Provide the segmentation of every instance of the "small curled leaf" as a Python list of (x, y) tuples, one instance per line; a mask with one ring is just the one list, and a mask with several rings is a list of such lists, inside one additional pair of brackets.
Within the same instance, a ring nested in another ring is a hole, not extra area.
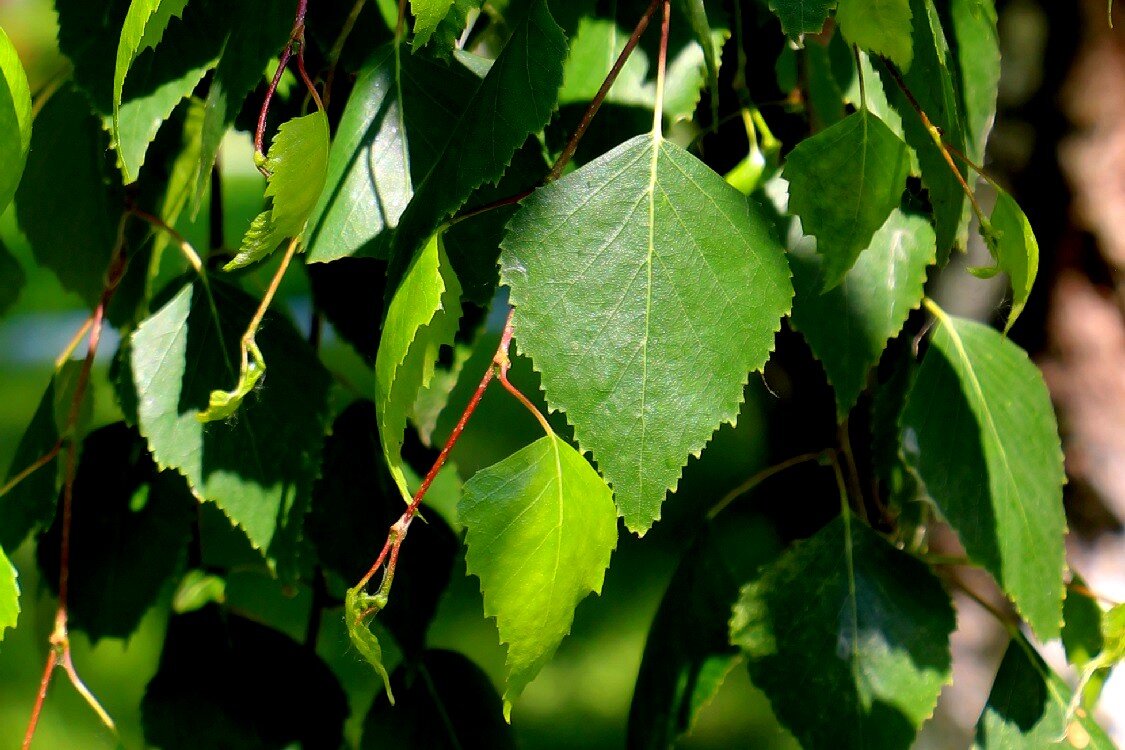
[(381, 593), (373, 595), (365, 592), (366, 581), (346, 591), (345, 600), (345, 613), (346, 625), (350, 640), (360, 653), (382, 678), (389, 702), (394, 706), (394, 700), (389, 676), (383, 663), (382, 650), (377, 638), (366, 625), (367, 619), (380, 611), (387, 603), (387, 596)]

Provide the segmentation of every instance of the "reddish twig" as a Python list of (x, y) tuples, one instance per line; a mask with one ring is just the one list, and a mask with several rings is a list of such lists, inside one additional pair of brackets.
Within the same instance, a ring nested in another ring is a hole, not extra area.
[(514, 311), (510, 308), (497, 350), (477, 388), (447, 439), (442, 449), (403, 514), (390, 528), (387, 539), (375, 562), (359, 582), (360, 588), (365, 587), (386, 561), (387, 567), (382, 588), (387, 589), (389, 582), (393, 577), (399, 549), (408, 531), (410, 524), (432, 483), (446, 462), (450, 453), (458, 441), (468, 421), (478, 406), (498, 367), (504, 367), (504, 363), (509, 361), (508, 357), (513, 331), (512, 319)]
[[(652, 0), (635, 27), (626, 44), (608, 73), (599, 90), (589, 104), (578, 125), (542, 182), (546, 184), (559, 178), (574, 155), (581, 140), (617, 78), (648, 26), (652, 16), (662, 0)], [(532, 187), (515, 194), (466, 211), (456, 216), (448, 222), (450, 226), (498, 208), (518, 203), (533, 193), (536, 187)]]
[(264, 134), (267, 116), (273, 96), (276, 92), (282, 76), (292, 56), (296, 54), (298, 62), (298, 71), (310, 94), (316, 102), (318, 109), (323, 109), (323, 104), (317, 91), (306, 71), (304, 61), (305, 31), (305, 22), (308, 0), (298, 0), (294, 23), (285, 46), (280, 55), (277, 68), (264, 97), (260, 111), (254, 139), (255, 151), (255, 160), (259, 170), (268, 177), (268, 172), (264, 165), (265, 154), (264, 145)]
[(73, 495), (77, 456), (77, 424), (101, 338), (106, 310), (124, 274), (128, 261), (124, 240), (126, 220), (130, 213), (125, 213), (119, 223), (117, 241), (106, 275), (102, 293), (91, 319), (87, 352), (75, 386), (60, 442), (65, 446), (63, 500), (59, 561), (58, 600), (54, 628), (49, 640), (51, 647), (23, 743), (24, 750), (31, 746), (55, 667), (61, 664), (75, 688), (111, 730), (116, 730), (113, 721), (79, 677), (72, 662), (67, 622)]
[(884, 58), (880, 58), (884, 67), (906, 98), (920, 119), (924, 127), (958, 181), (963, 191), (970, 201), (982, 229), (987, 229), (990, 224), (965, 177), (957, 166), (944, 140), (942, 130), (935, 126), (908, 87), (894, 64)]
[[(591, 101), (577, 127), (547, 176), (545, 182), (551, 182), (559, 177), (575, 153), (581, 139), (585, 133), (631, 54), (639, 42), (661, 0), (652, 0), (639, 20), (622, 51), (617, 58), (595, 96)], [(665, 22), (665, 38), (666, 40), (667, 16)]]

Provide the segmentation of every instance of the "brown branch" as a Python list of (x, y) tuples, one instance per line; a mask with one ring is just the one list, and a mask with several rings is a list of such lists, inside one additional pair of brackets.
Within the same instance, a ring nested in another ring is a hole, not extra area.
[(305, 42), (305, 22), (308, 0), (298, 0), (294, 23), (285, 46), (280, 55), (277, 68), (264, 96), (260, 111), (254, 139), (256, 164), (260, 172), (268, 176), (268, 172), (265, 168), (264, 134), (267, 116), (271, 102), (286, 68), (295, 51), (298, 58), (298, 65), (301, 76), (310, 93), (318, 104), (318, 108), (323, 109), (319, 95), (305, 71), (303, 51)]
[(585, 133), (631, 54), (639, 42), (661, 0), (652, 0), (638, 22), (622, 51), (617, 58), (595, 96), (591, 101), (577, 127), (553, 166), (544, 182), (551, 182), (559, 177), (575, 153), (581, 139)]
[(821, 462), (831, 457), (835, 453), (830, 448), (822, 451), (805, 453), (792, 457), (774, 465), (765, 468), (751, 476), (746, 480), (731, 490), (717, 503), (710, 510), (707, 514), (708, 520), (714, 519), (718, 515), (737, 499), (753, 489), (763, 482), (791, 468), (807, 462)]
[(975, 196), (974, 192), (957, 166), (944, 140), (942, 131), (933, 124), (913, 94), (906, 85), (901, 75), (893, 63), (885, 58), (880, 58), (884, 67), (895, 82), (919, 117), (926, 130), (944, 158), (970, 202), (977, 217), (983, 232), (989, 228), (990, 224)]
[(458, 441), (468, 421), (478, 406), (488, 386), (496, 374), (497, 369), (507, 362), (513, 331), (512, 321), (514, 310), (509, 310), (499, 345), (477, 388), (447, 439), (442, 449), (403, 514), (390, 528), (386, 542), (374, 563), (358, 584), (362, 589), (386, 561), (387, 567), (380, 590), (389, 589), (389, 583), (393, 578), (399, 549), (408, 532), (410, 524), (432, 483), (446, 462), (450, 453)]
[(73, 495), (77, 457), (77, 441), (76, 428), (101, 338), (106, 310), (126, 270), (128, 259), (125, 249), (125, 228), (130, 212), (125, 212), (119, 222), (116, 244), (106, 274), (102, 293), (91, 319), (87, 352), (75, 386), (62, 435), (65, 448), (63, 498), (59, 560), (58, 599), (54, 629), (49, 639), (51, 647), (23, 743), (24, 750), (31, 746), (55, 667), (61, 664), (73, 685), (111, 731), (115, 731), (115, 725), (105, 710), (81, 680), (72, 662), (67, 622), (70, 555), (73, 509)]

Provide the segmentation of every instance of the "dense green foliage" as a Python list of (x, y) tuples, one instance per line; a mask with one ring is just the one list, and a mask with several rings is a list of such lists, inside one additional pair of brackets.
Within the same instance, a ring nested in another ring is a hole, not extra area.
[[(628, 718), (629, 746), (648, 749), (676, 743), (739, 662), (802, 748), (909, 749), (951, 677), (954, 566), (987, 570), (1012, 606), (1000, 616), (1012, 638), (977, 728), (980, 748), (1111, 747), (1090, 714), (1105, 676), (1125, 655), (1125, 611), (1067, 591), (1062, 455), (1057, 422), (1040, 372), (1006, 333), (1025, 306), (1038, 270), (1038, 246), (1027, 216), (1001, 188), (987, 217), (974, 194), (996, 103), (1000, 58), (993, 0), (402, 0), (245, 0), (57, 0), (59, 48), (72, 65), (33, 97), (15, 49), (0, 30), (0, 211), (12, 209), (36, 262), (93, 312), (47, 384), (0, 492), (0, 639), (32, 604), (11, 560), (35, 560), (59, 610), (45, 653), (56, 682), (72, 678), (69, 634), (124, 640), (160, 611), (164, 651), (138, 705), (146, 743), (161, 748), (515, 747), (523, 694), (570, 635), (578, 606), (602, 588), (628, 536), (663, 536), (680, 558), (651, 624)], [(822, 417), (838, 440), (755, 473), (721, 477), (734, 430), (750, 430), (756, 382), (787, 331), (799, 333), (835, 394)], [(948, 314), (926, 295), (927, 286), (968, 243), (975, 230), (996, 261), (974, 275), (1006, 274), (1013, 288), (1005, 331)], [(435, 647), (427, 635), (443, 594), (467, 572), (507, 654), (503, 686), (463, 653)], [(222, 164), (250, 131), (264, 181), (235, 248), (224, 245)], [(778, 473), (804, 474), (817, 497), (786, 497), (814, 522), (799, 533), (741, 496)], [(1083, 681), (1074, 692), (1041, 659), (1036, 645), (1060, 636)], [(312, 326), (285, 314), (285, 275), (309, 275)], [(111, 362), (112, 403), (92, 418), (91, 366)], [(0, 245), (0, 312), (18, 293), (22, 277)], [(206, 206), (212, 236), (200, 250), (179, 233)], [(956, 532), (964, 558), (931, 547), (938, 526)], [(708, 470), (710, 498), (681, 491)], [(115, 354), (101, 338), (110, 326), (120, 333)], [(478, 402), (490, 428), (474, 433)], [(346, 367), (326, 350), (348, 348)]]

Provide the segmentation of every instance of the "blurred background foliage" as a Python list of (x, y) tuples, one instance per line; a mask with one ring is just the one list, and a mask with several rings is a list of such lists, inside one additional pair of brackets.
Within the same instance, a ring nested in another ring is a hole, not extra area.
[[(1000, 0), (998, 4), (1003, 61), (999, 113), (988, 156), (989, 171), (1017, 197), (1038, 234), (1042, 252), (1040, 282), (1012, 335), (1043, 367), (1059, 411), (1071, 480), (1067, 492), (1071, 561), (1095, 590), (1119, 601), (1125, 598), (1125, 255), (1125, 36), (1107, 27), (1103, 0)], [(818, 449), (831, 441), (833, 403), (815, 361), (783, 333), (782, 356), (747, 387), (747, 401), (736, 429), (725, 426), (700, 459), (692, 459), (678, 493), (669, 498), (662, 522), (642, 541), (624, 534), (601, 595), (580, 605), (573, 634), (514, 707), (516, 734), (524, 748), (623, 747), (630, 702), (649, 624), (701, 512), (762, 466), (798, 452)], [(0, 324), (0, 467), (6, 467), (50, 377), (54, 359), (84, 319), (83, 305), (34, 263), (9, 209), (0, 219), (0, 238), (21, 266), (0, 270), (0, 298), (20, 273), (27, 283)], [(0, 748), (16, 747), (26, 725), (43, 664), (55, 606), (39, 576), (30, 542), (13, 555), (24, 594), (20, 626), (0, 643)], [(155, 673), (167, 619), (166, 608), (153, 608), (130, 640), (104, 639), (95, 646), (74, 634), (74, 657), (88, 683), (118, 722), (124, 747), (142, 747), (139, 705), (148, 677)], [(922, 748), (966, 747), (1001, 654), (1004, 633), (978, 610), (958, 599), (960, 629), (955, 638), (955, 681), (917, 743)], [(763, 696), (750, 683), (744, 668), (734, 668), (716, 698), (702, 711), (693, 734), (681, 744), (689, 748), (794, 748), (796, 743), (776, 723)], [(504, 657), (492, 622), (483, 619), (479, 590), (460, 559), (429, 635), (430, 645), (463, 651), (501, 683)], [(815, 471), (772, 480), (742, 502), (739, 513), (767, 515), (783, 538), (807, 535), (831, 515), (836, 501)], [(0, 0), (0, 25), (12, 37), (36, 92), (67, 67), (55, 44), (56, 24), (51, 0)], [(539, 427), (495, 391), (487, 397), (453, 457), (462, 478), (535, 437)], [(37, 748), (112, 748), (118, 745), (64, 680), (54, 682), (37, 736)], [(244, 132), (226, 139), (221, 162), (225, 239), (232, 244), (261, 208), (263, 182), (252, 163), (249, 139)], [(377, 687), (368, 668), (350, 651), (338, 612), (328, 611), (320, 635), (320, 648), (348, 691), (353, 713), (349, 727), (354, 738)], [(988, 251), (977, 246), (933, 285), (933, 293), (949, 312), (988, 320), (1001, 308), (1004, 281), (985, 282), (956, 271), (957, 264), (982, 265)], [(228, 600), (303, 638), (310, 592), (252, 591), (239, 602), (238, 583), (228, 583)], [(357, 391), (370, 394), (370, 371), (352, 349), (329, 334), (321, 346), (328, 365)], [(308, 329), (311, 293), (306, 273), (287, 275), (282, 298), (299, 327)], [(120, 418), (107, 379), (109, 357), (100, 358), (94, 373), (95, 427)], [(1125, 738), (1125, 687), (1119, 674), (1104, 693), (1104, 721), (1120, 744)], [(714, 161), (741, 159), (738, 143), (722, 133), (702, 143)], [(207, 201), (197, 216), (178, 226), (197, 247), (208, 245)], [(260, 294), (275, 267), (267, 263), (244, 280), (251, 292)], [(529, 366), (517, 363), (515, 378), (531, 393), (537, 384)], [(784, 113), (763, 104), (766, 120)], [(991, 201), (982, 182), (982, 203)]]

